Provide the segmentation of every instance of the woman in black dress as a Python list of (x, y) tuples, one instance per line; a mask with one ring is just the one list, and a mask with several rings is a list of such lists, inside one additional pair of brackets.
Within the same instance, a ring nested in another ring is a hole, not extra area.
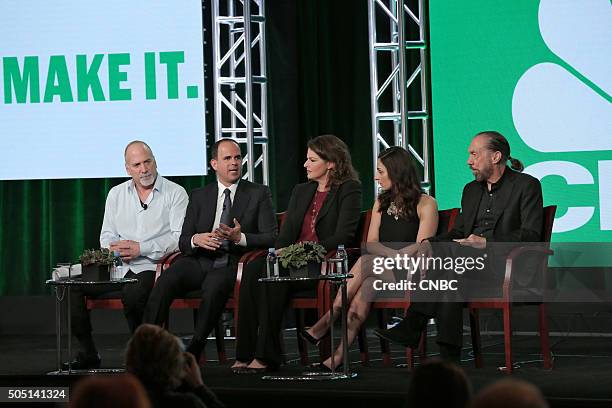
[[(335, 250), (339, 244), (347, 244), (353, 241), (360, 217), (361, 205), (361, 186), (353, 167), (348, 149), (345, 143), (333, 135), (321, 135), (308, 142), (307, 160), (304, 164), (309, 182), (296, 185), (291, 195), (285, 220), (281, 228), (276, 244), (277, 249), (299, 242), (312, 241), (320, 243), (328, 251)], [(280, 333), (285, 308), (293, 293), (314, 288), (317, 282), (308, 282), (284, 284), (265, 284), (258, 282), (258, 278), (265, 276), (264, 258), (248, 264), (242, 278), (240, 289), (237, 335), (236, 362), (232, 367), (237, 374), (246, 374), (278, 369), (282, 361)]]
[[(399, 253), (411, 256), (417, 251), (417, 242), (435, 235), (438, 224), (438, 213), (435, 199), (423, 193), (410, 155), (405, 149), (398, 147), (390, 147), (378, 155), (376, 179), (382, 191), (374, 203), (367, 238), (368, 243), (367, 248), (370, 255), (362, 256), (349, 272), (355, 276), (348, 281), (347, 289), (350, 306), (348, 312), (348, 344), (353, 342), (369, 312), (372, 290), (371, 279), (366, 279), (372, 276), (372, 258), (363, 259), (371, 255), (387, 257), (394, 257)], [(299, 334), (306, 340), (315, 345), (327, 334), (330, 326), (329, 311), (315, 325)], [(334, 353), (334, 362), (337, 367), (342, 361), (342, 343)], [(340, 315), (341, 299), (339, 294), (334, 301), (334, 318)], [(414, 244), (395, 249), (381, 244), (384, 243), (412, 243)], [(325, 370), (331, 368), (331, 357), (322, 363)]]

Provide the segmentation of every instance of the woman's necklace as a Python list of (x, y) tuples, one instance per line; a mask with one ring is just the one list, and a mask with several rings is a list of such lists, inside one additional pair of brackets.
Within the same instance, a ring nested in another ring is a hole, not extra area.
[(389, 206), (387, 210), (387, 214), (390, 216), (395, 217), (393, 218), (397, 221), (402, 213), (402, 211), (396, 206), (395, 202), (392, 201)]

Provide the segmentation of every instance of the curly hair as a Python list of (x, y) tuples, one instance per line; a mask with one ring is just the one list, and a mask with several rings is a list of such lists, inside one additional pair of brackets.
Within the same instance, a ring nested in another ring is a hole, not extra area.
[(412, 218), (417, 216), (417, 205), (423, 192), (413, 162), (411, 155), (404, 149), (400, 147), (391, 147), (379, 153), (378, 158), (386, 168), (388, 176), (391, 182), (391, 188), (380, 193), (378, 197), (380, 212), (386, 211), (393, 202), (400, 212), (402, 218)]
[(173, 389), (180, 385), (183, 375), (186, 362), (183, 353), (183, 346), (178, 338), (159, 326), (148, 324), (141, 324), (128, 343), (126, 353), (126, 365), (127, 371), (137, 376), (145, 386), (162, 390)]
[(320, 157), (324, 160), (336, 164), (329, 172), (328, 186), (342, 184), (347, 181), (352, 180), (359, 181), (357, 172), (353, 167), (350, 153), (348, 147), (342, 140), (335, 136), (330, 134), (326, 134), (315, 137), (308, 142), (308, 147)]

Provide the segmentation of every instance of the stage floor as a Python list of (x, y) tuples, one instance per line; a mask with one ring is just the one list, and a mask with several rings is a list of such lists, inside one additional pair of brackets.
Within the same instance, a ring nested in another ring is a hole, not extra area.
[[(233, 374), (228, 365), (220, 365), (216, 360), (216, 351), (212, 340), (207, 347), (208, 362), (201, 368), (204, 380), (229, 407), (238, 407), (253, 403), (257, 397), (258, 405), (291, 407), (308, 406), (339, 406), (364, 407), (382, 403), (398, 406), (406, 396), (411, 372), (406, 367), (382, 366), (377, 339), (369, 332), (370, 364), (366, 367), (360, 365), (358, 349), (354, 348), (351, 353), (352, 369), (359, 374), (356, 379), (326, 382), (273, 382), (261, 380), (260, 376), (240, 376)], [(538, 385), (553, 407), (612, 407), (612, 338), (596, 337), (552, 337), (551, 342), (554, 355), (554, 370), (548, 371), (541, 369), (538, 338), (515, 336), (514, 347), (515, 361), (521, 365), (513, 375)], [(3, 335), (0, 340), (0, 386), (55, 385), (71, 385), (78, 380), (78, 376), (45, 376), (44, 374), (55, 369), (55, 336), (21, 336)], [(486, 368), (474, 369), (467, 337), (462, 357), (462, 365), (476, 391), (493, 381), (507, 376), (496, 368), (503, 363), (503, 345), (501, 336), (483, 337)], [(123, 351), (128, 338), (124, 335), (100, 335), (96, 337), (103, 360), (103, 368), (122, 367)], [(281, 374), (300, 374), (303, 370), (295, 353), (287, 353), (287, 366), (282, 367)], [(286, 331), (285, 346), (288, 351), (297, 350), (294, 331)], [(394, 362), (399, 365), (405, 363), (402, 348), (393, 347)], [(226, 340), (227, 356), (233, 357), (233, 340)], [(317, 352), (313, 348), (310, 360), (317, 361)], [(435, 346), (431, 344), (430, 351), (435, 354)]]

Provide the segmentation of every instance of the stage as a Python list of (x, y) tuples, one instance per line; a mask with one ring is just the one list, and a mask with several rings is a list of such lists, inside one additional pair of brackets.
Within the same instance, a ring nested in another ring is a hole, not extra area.
[[(359, 365), (359, 351), (354, 347), (351, 356), (351, 368), (359, 374), (355, 379), (326, 382), (274, 382), (261, 380), (261, 376), (241, 376), (233, 374), (228, 365), (218, 365), (213, 341), (208, 344), (207, 355), (209, 359), (202, 369), (203, 379), (229, 407), (240, 407), (255, 403), (259, 406), (275, 407), (330, 406), (370, 407), (378, 405), (401, 406), (408, 390), (411, 371), (404, 367), (384, 367), (381, 361), (377, 339), (369, 331), (370, 364), (366, 367)], [(539, 345), (537, 338), (530, 336), (514, 336), (514, 360), (521, 365), (512, 376), (530, 381), (540, 388), (552, 407), (612, 407), (612, 377), (609, 372), (612, 365), (612, 339), (604, 337), (551, 336), (555, 368), (551, 371), (542, 370), (538, 355)], [(0, 340), (0, 386), (72, 386), (80, 376), (48, 376), (43, 374), (55, 369), (55, 339), (53, 335), (30, 336), (4, 335)], [(467, 336), (462, 356), (462, 364), (475, 392), (493, 381), (507, 377), (496, 368), (504, 362), (501, 336), (484, 336), (483, 341), (485, 356), (485, 369), (474, 368)], [(103, 361), (103, 368), (122, 367), (123, 351), (127, 335), (96, 335)], [(300, 374), (303, 370), (295, 354), (287, 353), (287, 366), (282, 367), (282, 374)], [(288, 351), (297, 350), (294, 330), (285, 332), (285, 346)], [(394, 347), (394, 362), (399, 365), (405, 363), (402, 349)], [(233, 356), (233, 340), (226, 340), (228, 356)], [(312, 362), (317, 361), (316, 352), (312, 350)], [(431, 344), (430, 352), (435, 354), (435, 346)]]

